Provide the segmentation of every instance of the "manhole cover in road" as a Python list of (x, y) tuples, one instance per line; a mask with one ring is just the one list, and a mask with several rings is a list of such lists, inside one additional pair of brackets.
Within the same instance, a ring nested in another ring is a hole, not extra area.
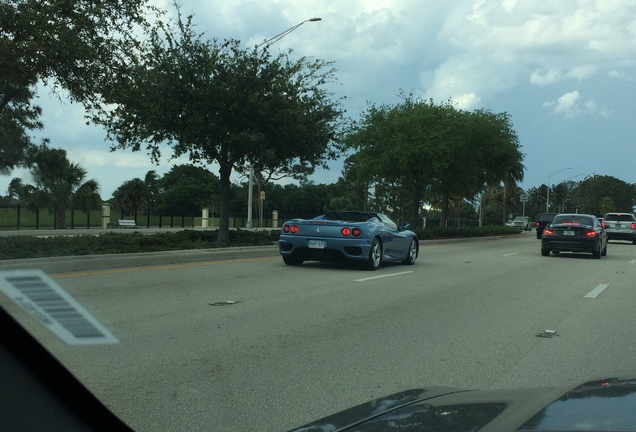
[(209, 305), (214, 306), (220, 306), (233, 305), (239, 303), (236, 301), (229, 300), (227, 301), (222, 301), (211, 303), (209, 303)]

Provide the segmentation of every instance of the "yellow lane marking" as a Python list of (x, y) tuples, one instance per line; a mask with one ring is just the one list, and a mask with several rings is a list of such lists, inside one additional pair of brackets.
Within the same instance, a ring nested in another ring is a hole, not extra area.
[(61, 278), (80, 277), (86, 276), (111, 274), (137, 272), (142, 271), (155, 270), (176, 269), (194, 267), (240, 263), (259, 262), (280, 259), (279, 257), (264, 257), (262, 258), (238, 259), (215, 261), (211, 261), (192, 263), (152, 266), (147, 266), (131, 268), (105, 270), (73, 273), (67, 273), (52, 275), (51, 277), (55, 279)]

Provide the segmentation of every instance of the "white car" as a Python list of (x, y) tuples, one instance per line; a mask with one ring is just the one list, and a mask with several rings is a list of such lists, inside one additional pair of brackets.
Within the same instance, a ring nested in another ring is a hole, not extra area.
[(531, 230), (531, 226), (530, 217), (520, 216), (518, 217), (517, 217), (513, 220), (513, 224), (514, 226), (522, 229), (525, 231), (529, 231)]

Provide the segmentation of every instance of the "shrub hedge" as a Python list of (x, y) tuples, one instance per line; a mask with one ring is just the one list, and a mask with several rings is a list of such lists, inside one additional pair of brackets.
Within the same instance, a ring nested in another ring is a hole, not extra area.
[[(220, 244), (216, 242), (218, 231), (186, 230), (170, 233), (145, 234), (138, 232), (124, 234), (111, 232), (95, 235), (38, 237), (20, 235), (0, 237), (0, 260), (65, 256), (163, 251), (214, 248), (222, 247), (270, 245), (278, 241), (280, 232), (278, 230), (268, 231), (230, 230), (230, 243)], [(415, 232), (420, 240), (520, 234), (519, 228), (495, 226), (483, 227), (415, 229)]]

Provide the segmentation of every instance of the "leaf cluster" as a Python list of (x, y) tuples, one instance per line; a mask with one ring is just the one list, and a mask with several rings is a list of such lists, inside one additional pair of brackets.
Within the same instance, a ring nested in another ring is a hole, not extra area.
[(76, 256), (98, 254), (132, 253), (160, 251), (215, 248), (223, 246), (248, 246), (271, 245), (278, 237), (278, 232), (257, 232), (236, 230), (230, 232), (230, 242), (226, 244), (216, 243), (217, 231), (204, 231), (186, 230), (173, 233), (145, 234), (139, 232), (123, 234), (117, 233), (107, 233), (99, 235), (61, 236), (45, 238), (26, 236), (14, 236), (0, 237), (0, 260), (49, 257), (58, 256)]
[(39, 118), (42, 109), (33, 104), (36, 83), (41, 80), (55, 90), (64, 89), (73, 100), (92, 106), (98, 103), (99, 88), (105, 77), (113, 76), (125, 63), (126, 52), (135, 44), (134, 31), (144, 24), (148, 0), (93, 1), (89, 0), (5, 0), (0, 3), (0, 107), (0, 169), (6, 170), (24, 162), (25, 152), (32, 144), (28, 131), (42, 128)]

